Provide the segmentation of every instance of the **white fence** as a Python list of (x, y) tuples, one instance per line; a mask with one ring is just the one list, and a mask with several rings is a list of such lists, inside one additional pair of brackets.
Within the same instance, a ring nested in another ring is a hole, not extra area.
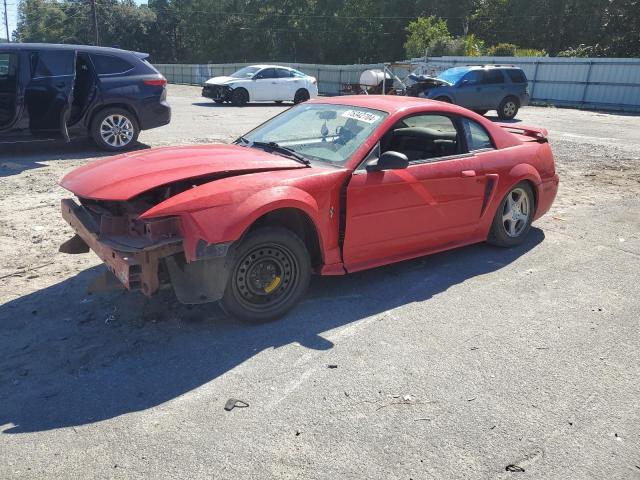
[[(520, 57), (440, 57), (427, 59), (428, 66), (436, 70), (442, 70), (449, 67), (467, 65), (498, 64), (517, 65), (524, 70), (529, 80), (529, 87), (533, 103), (599, 109), (640, 112), (640, 59)], [(338, 95), (344, 83), (358, 83), (360, 75), (364, 70), (373, 68), (381, 69), (383, 64), (353, 65), (325, 65), (290, 63), (280, 63), (314, 76), (318, 79), (320, 93), (326, 95)], [(237, 64), (195, 65), (156, 65), (171, 83), (178, 83), (199, 85), (209, 78), (220, 75), (226, 75), (248, 64)]]

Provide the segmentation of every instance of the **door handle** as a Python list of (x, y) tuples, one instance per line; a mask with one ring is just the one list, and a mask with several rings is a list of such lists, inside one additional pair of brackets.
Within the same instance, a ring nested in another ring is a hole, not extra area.
[(476, 174), (475, 170), (465, 170), (461, 172), (462, 177), (475, 177), (476, 175)]

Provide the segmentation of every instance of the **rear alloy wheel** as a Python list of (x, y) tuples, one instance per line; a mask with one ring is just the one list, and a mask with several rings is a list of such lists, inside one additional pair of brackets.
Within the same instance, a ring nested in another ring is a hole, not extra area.
[(139, 133), (139, 127), (136, 119), (131, 113), (123, 109), (115, 108), (108, 108), (97, 114), (92, 123), (91, 135), (96, 144), (102, 149), (115, 152), (129, 149), (136, 143)]
[(233, 91), (231, 97), (231, 103), (235, 106), (242, 106), (246, 105), (249, 101), (249, 93), (243, 88), (238, 88)]
[(310, 97), (309, 92), (305, 89), (299, 89), (296, 93), (294, 97), (294, 104), (298, 104), (306, 101), (310, 99)]
[(229, 314), (237, 318), (255, 323), (273, 320), (283, 315), (297, 304), (308, 288), (311, 272), (311, 266), (309, 254), (304, 244), (299, 237), (287, 229), (270, 227), (256, 230), (250, 233), (243, 239), (234, 256), (235, 260), (227, 284), (224, 295), (220, 302), (221, 307)]
[(528, 183), (522, 183), (518, 184), (510, 190), (501, 203), (494, 218), (488, 241), (492, 244), (504, 247), (511, 247), (521, 244), (524, 240), (531, 227), (535, 210), (535, 205), (534, 196), (531, 188)]
[(506, 97), (500, 104), (497, 111), (500, 119), (506, 120), (510, 120), (514, 118), (517, 114), (519, 109), (519, 104), (518, 100), (513, 97)]

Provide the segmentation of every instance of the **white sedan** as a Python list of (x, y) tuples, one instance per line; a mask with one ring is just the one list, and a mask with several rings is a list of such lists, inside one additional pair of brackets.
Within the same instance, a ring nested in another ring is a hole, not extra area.
[(273, 65), (257, 65), (244, 67), (231, 75), (211, 78), (203, 84), (202, 96), (213, 99), (217, 103), (230, 102), (234, 105), (240, 106), (252, 101), (274, 101), (278, 103), (285, 101), (292, 101), (296, 104), (318, 96), (317, 79), (291, 68)]

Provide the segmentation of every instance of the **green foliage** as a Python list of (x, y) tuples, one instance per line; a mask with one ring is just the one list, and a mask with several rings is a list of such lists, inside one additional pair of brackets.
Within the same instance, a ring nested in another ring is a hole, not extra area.
[(441, 38), (433, 41), (429, 50), (429, 56), (464, 56), (466, 51), (466, 47), (464, 38)]
[(446, 42), (453, 40), (447, 26), (445, 21), (434, 16), (428, 17), (421, 17), (410, 23), (406, 28), (407, 34), (407, 40), (404, 46), (407, 57), (423, 57), (427, 51), (429, 56), (437, 56), (442, 54), (435, 52), (442, 51), (445, 46)]
[(515, 55), (519, 57), (543, 57), (547, 55), (546, 51), (530, 48), (518, 48), (516, 49), (516, 53)]
[(483, 56), (486, 50), (485, 42), (473, 34), (468, 34), (464, 39), (465, 47), (465, 51), (464, 55), (469, 56)]
[[(460, 38), (464, 43), (464, 53), (471, 56), (487, 54), (485, 45), (511, 44), (509, 50), (491, 55), (574, 54), (640, 57), (640, 0), (544, 0), (543, 4), (529, 0), (401, 0), (391, 1), (369, 0), (148, 0), (148, 6), (134, 3), (141, 0), (99, 0), (97, 11), (101, 44), (149, 52), (154, 62), (202, 63), (287, 61), (317, 63), (372, 63), (424, 56), (426, 48), (444, 54), (458, 53)], [(17, 0), (19, 4), (18, 28), (14, 34), (16, 40), (34, 42), (93, 43), (89, 3), (84, 0)], [(586, 52), (580, 45), (593, 46)]]
[(588, 46), (581, 43), (579, 46), (566, 49), (559, 52), (557, 56), (562, 57), (596, 57), (600, 53), (600, 49), (598, 45), (592, 46)]
[(511, 57), (516, 55), (517, 46), (513, 44), (509, 43), (500, 43), (496, 45), (489, 48), (487, 54), (491, 56)]

